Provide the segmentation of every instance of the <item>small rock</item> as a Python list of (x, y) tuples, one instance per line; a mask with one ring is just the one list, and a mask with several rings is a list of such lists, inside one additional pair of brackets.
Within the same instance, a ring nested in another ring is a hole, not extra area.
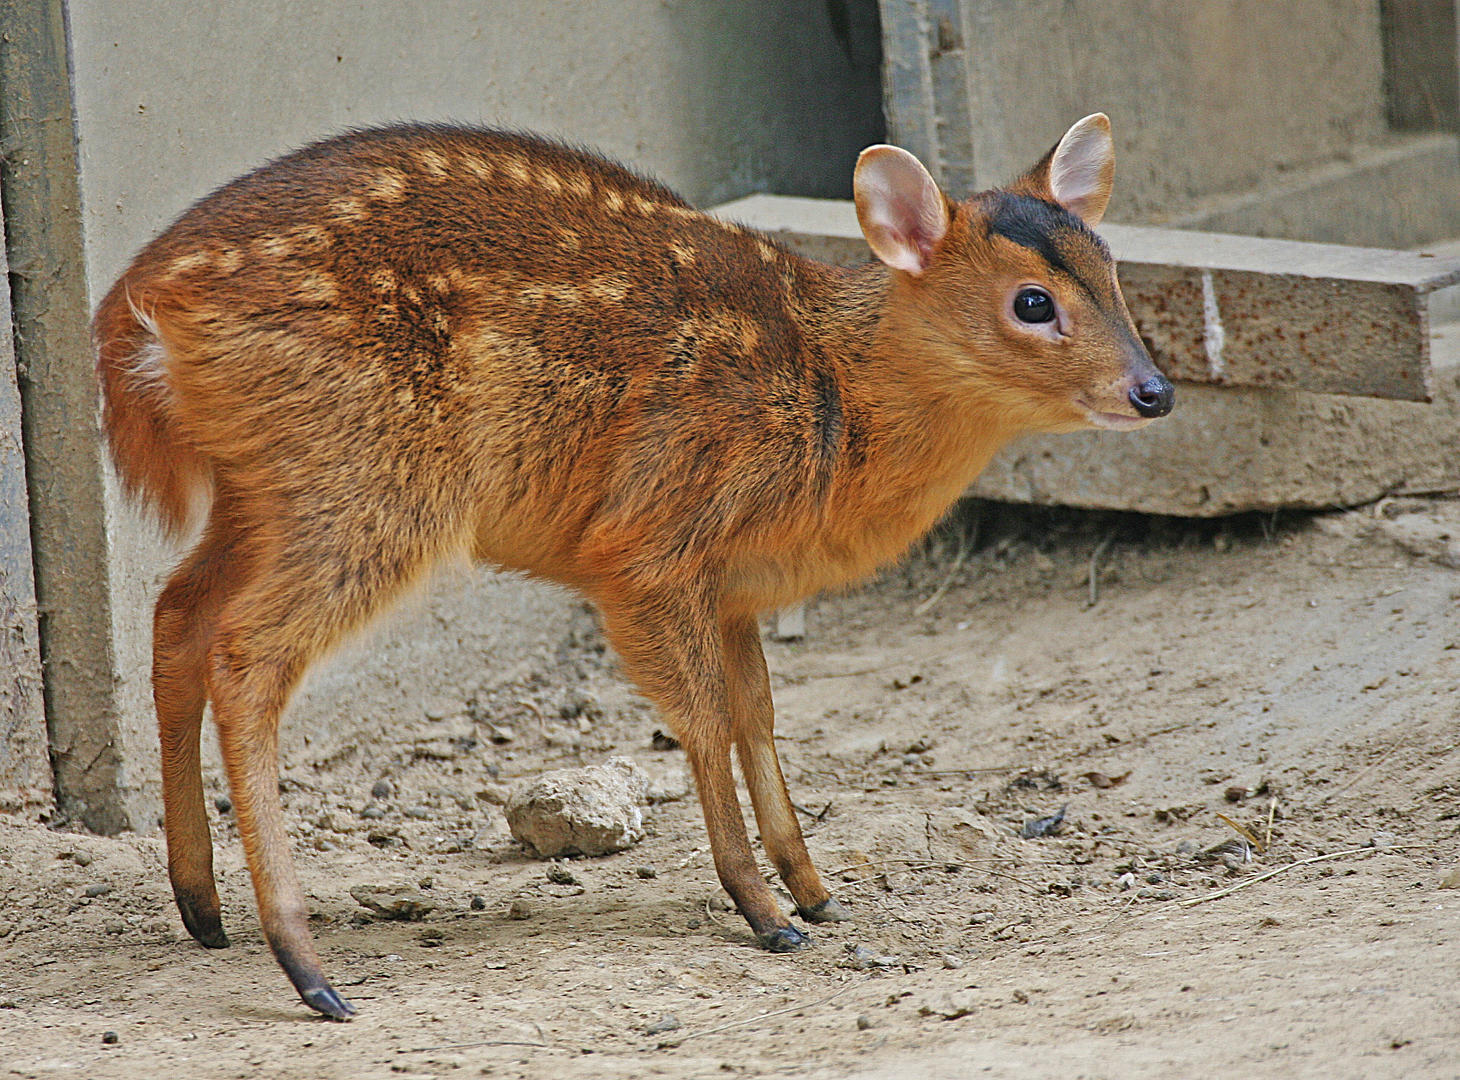
[(370, 793), (373, 800), (382, 801), (389, 799), (393, 793), (393, 784), (387, 779), (383, 778), (378, 780), (372, 785)]
[(513, 788), (504, 810), (512, 836), (544, 859), (570, 855), (601, 855), (623, 850), (639, 842), (644, 836), (642, 808), (648, 788), (646, 776), (630, 759), (616, 757), (601, 765), (555, 771)]
[(387, 813), (386, 809), (383, 805), (373, 802), (368, 804), (359, 812), (359, 816), (366, 819), (375, 820), (381, 819), (385, 817)]
[(681, 764), (672, 761), (650, 767), (647, 771), (646, 801), (652, 805), (681, 800), (688, 796), (691, 790), (691, 782), (688, 769)]
[(578, 886), (582, 883), (572, 871), (560, 863), (553, 863), (546, 869), (546, 877), (548, 881), (554, 884), (569, 886)]
[(431, 820), (435, 815), (434, 811), (429, 807), (421, 805), (409, 806), (402, 811), (403, 816), (417, 820)]
[(1441, 880), (1439, 887), (1443, 889), (1460, 889), (1460, 867), (1457, 867)]
[(634, 868), (636, 876), (641, 879), (653, 879), (657, 877), (657, 872), (655, 868), (651, 866), (639, 866)]
[(970, 925), (981, 925), (991, 922), (995, 916), (995, 912), (975, 912), (969, 919)]
[(956, 970), (961, 969), (964, 965), (964, 961), (960, 958), (950, 954), (945, 954), (941, 957), (943, 968), (947, 970)]
[(106, 883), (96, 883), (84, 887), (83, 896), (90, 898), (95, 898), (107, 895), (111, 890), (111, 885)]
[(1165, 879), (1163, 874), (1159, 872), (1152, 872), (1147, 875), (1145, 880), (1148, 884), (1155, 885), (1164, 883)]
[(406, 886), (358, 885), (350, 889), (350, 895), (361, 905), (382, 919), (410, 921), (418, 921), (437, 908), (437, 902)]
[(1128, 891), (1134, 887), (1136, 882), (1135, 875), (1130, 872), (1126, 872), (1116, 879), (1116, 885), (1122, 891)]
[(479, 895), (473, 895), (470, 899), (469, 908), (474, 911), (480, 911), (485, 910), (487, 905), (485, 898)]
[(232, 808), (231, 800), (228, 795), (221, 794), (215, 797), (214, 802), (215, 807), (220, 814), (226, 814), (231, 812)]
[(1391, 831), (1385, 830), (1380, 830), (1373, 833), (1369, 840), (1369, 846), (1376, 848), (1387, 848), (1395, 846), (1399, 841), (1398, 836)]
[(515, 741), (515, 731), (511, 726), (488, 723), (487, 728), (487, 735), (491, 742), (500, 745)]
[(442, 944), (445, 936), (443, 930), (437, 927), (427, 927), (420, 931), (418, 938), (419, 943), (424, 947), (436, 947)]
[(516, 899), (511, 902), (508, 912), (508, 917), (513, 920), (525, 920), (530, 918), (532, 914), (531, 908), (528, 902), (523, 899)]
[(108, 1030), (103, 1033), (101, 1037), (101, 1042), (106, 1045), (115, 1045), (119, 1043), (119, 1036), (117, 1032), (112, 1030)]
[(872, 1028), (872, 1022), (869, 1016), (863, 1014), (856, 1017), (856, 1026), (859, 1031), (864, 1031)]
[(902, 963), (898, 958), (888, 955), (878, 954), (864, 945), (847, 945), (848, 956), (847, 965), (856, 970), (866, 970), (870, 968), (890, 968), (901, 967)]
[(667, 1014), (660, 1019), (644, 1028), (644, 1034), (650, 1036), (658, 1035), (680, 1029), (683, 1024), (672, 1014)]
[(83, 851), (74, 851), (70, 856), (72, 860), (76, 865), (84, 867), (89, 866), (93, 861), (93, 857), (90, 853)]
[(477, 799), (492, 805), (503, 806), (509, 797), (510, 793), (506, 785), (499, 783), (492, 782), (486, 784), (475, 793)]
[(1055, 836), (1059, 834), (1068, 807), (1067, 803), (1055, 813), (1048, 816), (1027, 821), (1020, 830), (1019, 834), (1021, 838), (1028, 839), (1040, 838), (1048, 836)]
[(919, 1003), (918, 1009), (919, 1015), (934, 1015), (946, 1020), (954, 1020), (973, 1013), (977, 1007), (977, 1001), (971, 992), (964, 990), (930, 995)]
[(465, 707), (462, 703), (448, 698), (432, 698), (426, 704), (423, 711), (427, 719), (433, 721), (440, 721), (464, 711)]
[(434, 878), (430, 876), (424, 876), (418, 880), (418, 887), (422, 889), (431, 889), (434, 885)]

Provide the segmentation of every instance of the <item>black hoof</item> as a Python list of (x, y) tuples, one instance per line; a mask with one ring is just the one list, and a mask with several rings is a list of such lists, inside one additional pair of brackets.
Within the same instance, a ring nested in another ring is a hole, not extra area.
[(808, 922), (817, 923), (827, 923), (851, 921), (853, 917), (851, 913), (834, 898), (830, 898), (810, 908), (798, 908), (799, 915)]
[(300, 991), (300, 996), (306, 1005), (333, 1020), (346, 1021), (355, 1015), (356, 1009), (327, 984), (323, 986)]
[(181, 917), (185, 927), (191, 936), (202, 945), (211, 949), (229, 948), (230, 942), (223, 928), (218, 912), (201, 911), (180, 900), (178, 904)]
[(792, 925), (775, 928), (767, 933), (757, 934), (757, 940), (764, 949), (777, 953), (785, 953), (799, 950), (810, 945), (811, 939)]

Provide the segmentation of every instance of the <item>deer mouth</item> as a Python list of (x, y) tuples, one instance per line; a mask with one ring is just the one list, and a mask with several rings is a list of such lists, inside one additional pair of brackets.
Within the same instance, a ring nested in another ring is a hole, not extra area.
[(1153, 418), (1124, 413), (1110, 412), (1097, 409), (1081, 399), (1076, 399), (1076, 404), (1084, 414), (1089, 423), (1094, 427), (1108, 430), (1127, 431), (1142, 428), (1151, 423)]

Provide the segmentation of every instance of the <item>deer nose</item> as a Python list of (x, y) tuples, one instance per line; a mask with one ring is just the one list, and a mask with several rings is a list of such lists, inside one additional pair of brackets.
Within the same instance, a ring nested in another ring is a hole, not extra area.
[(1155, 418), (1167, 415), (1172, 411), (1174, 400), (1174, 387), (1165, 377), (1158, 374), (1130, 391), (1128, 397), (1132, 405), (1142, 418)]

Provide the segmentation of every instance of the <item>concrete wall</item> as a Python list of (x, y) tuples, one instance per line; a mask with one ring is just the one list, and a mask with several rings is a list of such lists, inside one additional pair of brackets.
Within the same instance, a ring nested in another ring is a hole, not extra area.
[[(380, 0), (317, 4), (272, 0), (198, 6), (177, 0), (76, 0), (66, 5), (84, 236), (84, 285), (92, 306), (134, 252), (197, 197), (242, 171), (306, 141), (347, 128), (402, 119), (450, 120), (534, 129), (590, 145), (663, 179), (696, 202), (709, 203), (761, 189), (845, 195), (856, 152), (882, 138), (876, 5), (818, 0), (605, 0), (567, 5), (450, 0), (417, 5)], [(64, 812), (104, 831), (152, 826), (158, 810), (156, 752), (149, 699), (150, 603), (175, 554), (120, 499), (110, 478), (104, 495), (74, 510), (105, 526), (106, 559), (81, 606), (110, 628), (107, 645), (65, 657), (108, 702), (103, 710), (55, 704), (60, 737), (100, 741), (94, 765), (69, 766), (59, 792)], [(405, 652), (438, 658), (441, 667), (460, 673), (474, 663), (502, 663), (535, 644), (512, 637), (508, 613), (528, 609), (541, 619), (568, 612), (568, 600), (543, 590), (462, 570), (366, 648), (322, 674), (295, 709), (300, 731), (287, 746), (317, 745), (320, 731), (351, 739), (341, 722), (377, 708), (382, 687), (400, 684), (388, 658)], [(89, 388), (89, 358), (75, 349), (67, 379)], [(38, 21), (61, 0), (16, 0)]]
[(1109, 212), (1114, 221), (1144, 221), (1207, 196), (1252, 188), (1281, 172), (1330, 159), (1384, 134), (1383, 61), (1375, 0), (1211, 0), (1193, 4), (1157, 0), (881, 0), (887, 42), (889, 119), (893, 134), (912, 149), (935, 146), (950, 184), (970, 183), (977, 189), (1009, 181), (1050, 147), (1074, 119), (1098, 110), (1111, 114), (1119, 160), (1125, 163)]
[(881, 0), (886, 43), (888, 123), (894, 140), (925, 157), (955, 193), (1006, 182), (1031, 164), (1076, 118), (1098, 109), (1111, 115), (1121, 176), (1109, 209), (1109, 220), (1381, 247), (1413, 247), (1460, 233), (1460, 141), (1454, 134), (1414, 137), (1412, 131), (1456, 131), (1456, 36), (1453, 0), (1206, 0), (1196, 4), (1156, 0)]

